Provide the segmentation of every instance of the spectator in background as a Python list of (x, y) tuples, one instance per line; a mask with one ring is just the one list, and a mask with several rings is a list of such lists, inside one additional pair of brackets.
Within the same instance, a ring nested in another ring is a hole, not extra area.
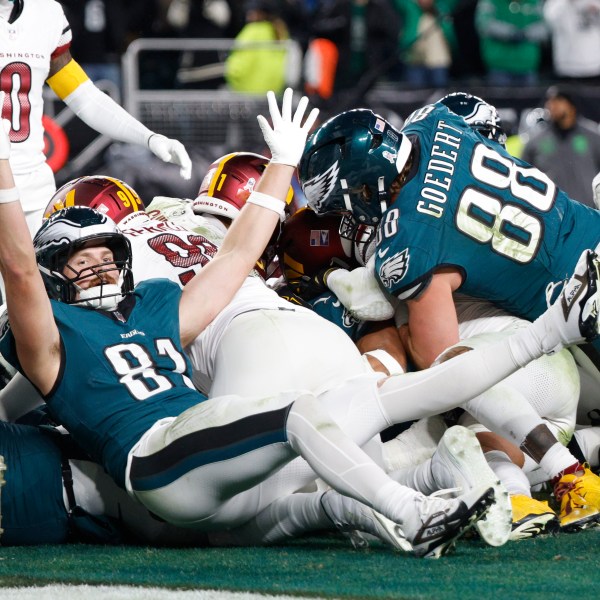
[[(294, 60), (296, 64), (295, 69), (299, 76), (301, 56), (299, 46), (297, 52), (291, 51), (284, 47), (277, 47), (267, 44), (271, 42), (282, 42), (290, 40), (288, 28), (282, 16), (280, 3), (276, 0), (248, 0), (245, 4), (246, 24), (235, 38), (236, 44), (225, 62), (225, 78), (230, 89), (239, 92), (257, 94), (263, 94), (272, 89), (277, 94), (281, 93), (286, 86), (295, 84), (290, 79), (290, 75), (294, 68)], [(267, 42), (264, 47), (252, 45)]]
[(587, 81), (593, 80), (600, 81), (600, 0), (546, 0), (544, 7), (544, 16), (552, 34), (552, 55), (554, 71), (557, 76), (565, 79)]
[(452, 62), (452, 55), (456, 45), (455, 33), (451, 14), (458, 0), (393, 0), (401, 18), (403, 29), (399, 39), (399, 49), (405, 64), (405, 80), (410, 86), (419, 88), (428, 87), (444, 87), (448, 85), (449, 72)]
[(61, 0), (74, 35), (72, 49), (82, 67), (92, 81), (107, 80), (113, 83), (119, 91), (121, 83), (120, 56), (127, 46), (126, 26), (126, 13), (120, 0)]
[[(397, 41), (399, 33), (399, 17), (392, 0), (317, 0), (310, 8), (308, 20), (310, 24), (310, 41), (307, 56), (310, 56), (313, 44), (324, 40), (335, 45), (336, 50), (333, 64), (327, 66), (328, 73), (323, 76), (334, 79), (325, 87), (334, 88), (335, 92), (350, 91), (352, 95), (356, 95), (356, 102), (362, 102), (361, 98), (371, 82), (387, 73), (396, 66), (397, 57)], [(311, 76), (307, 75), (306, 80), (312, 80)], [(319, 80), (319, 74), (314, 77)]]
[(597, 124), (579, 116), (575, 98), (567, 88), (552, 86), (547, 90), (545, 106), (549, 119), (547, 123), (537, 126), (523, 150), (522, 159), (543, 171), (562, 189), (573, 199), (594, 208), (592, 189), (592, 181), (600, 169), (600, 135)]
[(503, 86), (511, 85), (516, 86), (537, 84), (543, 43), (548, 38), (548, 31), (543, 18), (543, 0), (478, 0), (475, 16), (475, 24), (480, 37), (480, 44), (483, 62), (487, 72), (487, 80), (490, 85)]

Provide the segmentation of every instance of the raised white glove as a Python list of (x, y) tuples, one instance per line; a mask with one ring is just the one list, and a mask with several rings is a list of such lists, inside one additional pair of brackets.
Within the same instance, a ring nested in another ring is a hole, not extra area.
[(257, 119), (265, 140), (271, 152), (271, 162), (297, 167), (303, 152), (308, 134), (315, 122), (319, 112), (318, 108), (313, 108), (303, 124), (301, 124), (308, 102), (308, 98), (303, 96), (299, 102), (294, 115), (292, 119), (292, 102), (293, 92), (292, 88), (287, 88), (284, 93), (282, 103), (282, 109), (280, 113), (274, 92), (270, 91), (267, 94), (270, 115), (273, 124), (272, 128), (262, 115), (258, 115)]
[(157, 157), (166, 162), (172, 163), (181, 166), (180, 173), (183, 178), (188, 180), (191, 178), (192, 162), (185, 148), (182, 143), (176, 140), (168, 138), (160, 134), (153, 134), (148, 141), (149, 148)]

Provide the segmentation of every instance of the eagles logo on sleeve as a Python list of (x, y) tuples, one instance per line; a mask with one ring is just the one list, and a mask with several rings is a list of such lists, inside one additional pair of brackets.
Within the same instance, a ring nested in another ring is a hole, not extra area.
[(409, 257), (408, 248), (390, 257), (382, 262), (379, 268), (379, 277), (382, 283), (386, 288), (390, 288), (394, 285), (398, 284), (404, 277), (408, 270), (410, 257)]
[(318, 213), (321, 209), (324, 202), (333, 191), (338, 180), (339, 170), (338, 162), (336, 160), (325, 172), (314, 177), (306, 182), (303, 187), (303, 191), (311, 207)]

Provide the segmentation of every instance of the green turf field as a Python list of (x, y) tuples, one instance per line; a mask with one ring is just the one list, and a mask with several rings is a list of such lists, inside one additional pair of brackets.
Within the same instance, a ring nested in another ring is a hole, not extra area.
[(327, 598), (394, 599), (432, 598), (438, 600), (453, 599), (532, 598), (582, 600), (600, 600), (600, 527), (576, 534), (564, 534), (510, 543), (500, 548), (492, 548), (475, 539), (460, 541), (453, 553), (438, 560), (418, 559), (410, 555), (397, 554), (380, 545), (361, 551), (352, 549), (345, 540), (334, 536), (305, 538), (281, 547), (234, 549), (162, 549), (139, 547), (109, 547), (78, 545), (47, 547), (0, 547), (0, 600), (4, 587), (42, 585), (53, 583), (85, 583), (95, 585), (129, 585), (164, 588), (250, 591), (273, 595), (295, 595)]

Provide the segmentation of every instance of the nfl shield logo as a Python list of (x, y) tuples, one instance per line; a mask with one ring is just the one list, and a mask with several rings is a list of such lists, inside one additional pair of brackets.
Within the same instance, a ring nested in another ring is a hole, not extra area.
[(310, 247), (321, 246), (329, 246), (329, 230), (311, 230), (310, 235)]

